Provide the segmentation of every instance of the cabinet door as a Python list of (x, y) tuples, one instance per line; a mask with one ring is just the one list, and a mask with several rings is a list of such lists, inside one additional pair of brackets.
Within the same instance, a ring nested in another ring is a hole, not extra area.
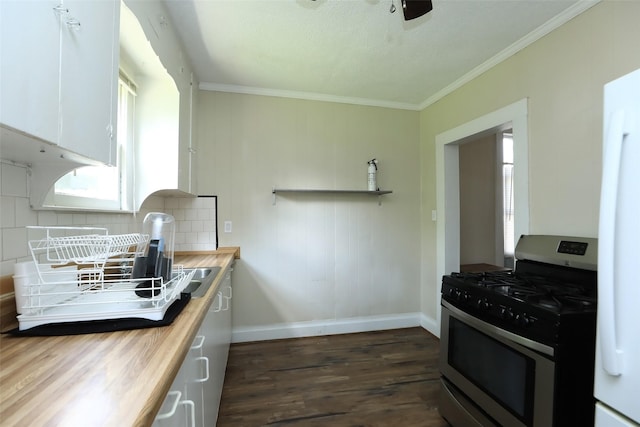
[(193, 427), (203, 427), (207, 426), (204, 422), (203, 414), (205, 405), (209, 403), (205, 400), (204, 393), (204, 389), (206, 385), (210, 380), (209, 358), (204, 354), (204, 350), (207, 339), (204, 335), (198, 334), (195, 339), (190, 351), (192, 359), (192, 372), (189, 376), (186, 383), (186, 395), (187, 399), (194, 402), (194, 412)]
[(204, 399), (207, 403), (204, 407), (204, 426), (215, 426), (217, 421), (219, 406), (223, 388), (231, 333), (231, 278), (230, 271), (226, 270), (223, 281), (218, 288), (218, 292), (201, 327), (201, 333), (206, 334), (207, 340), (203, 350), (210, 360), (210, 379), (204, 386)]
[(185, 358), (173, 383), (154, 422), (152, 427), (203, 427), (203, 408), (204, 404), (203, 395), (203, 386), (208, 378), (208, 363), (203, 356), (203, 345), (206, 340), (204, 336), (196, 336), (190, 350)]
[(47, 1), (1, 0), (0, 5), (0, 99), (0, 123), (30, 134), (49, 142), (57, 143), (58, 139), (59, 84), (60, 66), (60, 14), (54, 10), (60, 1)]
[(107, 164), (116, 164), (116, 128), (119, 49), (119, 14), (120, 2), (115, 0), (88, 1), (84, 0), (65, 0), (64, 6), (69, 12), (62, 18), (61, 69), (60, 92), (60, 137), (59, 144), (72, 151)]
[(207, 338), (206, 344), (204, 348), (205, 355), (209, 357), (210, 361), (210, 379), (204, 386), (204, 398), (207, 403), (203, 408), (204, 425), (209, 426), (215, 426), (217, 421), (217, 416), (224, 379), (224, 370), (226, 367), (226, 360), (224, 361), (220, 358), (223, 335), (221, 330), (222, 324), (222, 317), (224, 314), (224, 298), (221, 290), (223, 285), (221, 284), (206, 316), (201, 327), (201, 332), (206, 334)]
[(233, 294), (232, 283), (232, 275), (233, 267), (227, 272), (223, 286), (223, 296), (225, 300), (224, 310), (222, 318), (222, 334), (221, 357), (223, 361), (222, 365), (224, 366), (222, 373), (223, 378), (225, 373), (232, 333), (232, 326), (231, 322), (232, 312), (231, 310), (232, 306), (232, 298)]
[(180, 369), (152, 425), (152, 427), (185, 427), (190, 426), (194, 411), (186, 397), (185, 392), (185, 384), (191, 368), (188, 362), (188, 356)]

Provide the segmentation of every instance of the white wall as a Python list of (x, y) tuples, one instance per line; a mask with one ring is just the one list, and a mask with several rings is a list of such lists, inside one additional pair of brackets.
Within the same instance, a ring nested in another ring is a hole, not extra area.
[(592, 237), (597, 236), (601, 168), (602, 112), (603, 84), (640, 67), (640, 57), (638, 53), (640, 2), (605, 0), (421, 112), (421, 129), (422, 233), (422, 310), (428, 318), (436, 318), (436, 298), (441, 279), (436, 276), (436, 224), (431, 221), (431, 210), (436, 208), (435, 164), (436, 153), (435, 140), (437, 135), (528, 97), (530, 226), (530, 234), (559, 234)]
[[(255, 339), (361, 330), (419, 324), (419, 209), (418, 112), (320, 102), (215, 92), (199, 92), (199, 165), (198, 185), (201, 192), (219, 196), (218, 212), (220, 221), (230, 220), (234, 224), (232, 233), (220, 233), (220, 246), (240, 246), (243, 254), (234, 271), (234, 331), (236, 340)], [(358, 195), (278, 195), (273, 206), (272, 188), (367, 189), (367, 161), (375, 157), (379, 160), (378, 184), (381, 188), (392, 190), (392, 194), (382, 197), (380, 207), (377, 197)]]
[(496, 235), (499, 231), (502, 236), (502, 230), (497, 229), (496, 224), (497, 170), (497, 144), (495, 134), (459, 145), (460, 207), (460, 265), (481, 263), (496, 264)]

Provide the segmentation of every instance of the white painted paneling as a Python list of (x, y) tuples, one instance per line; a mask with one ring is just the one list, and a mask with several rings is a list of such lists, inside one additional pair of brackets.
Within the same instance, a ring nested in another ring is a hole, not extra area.
[[(221, 234), (220, 246), (242, 246), (242, 258), (236, 265), (234, 281), (234, 328), (293, 327), (301, 322), (340, 322), (348, 319), (375, 316), (392, 316), (419, 312), (419, 205), (418, 114), (410, 111), (224, 93), (201, 92), (199, 98), (199, 153), (201, 162), (208, 162), (209, 167), (200, 170), (198, 178), (200, 192), (219, 195), (219, 216), (233, 222), (233, 232)], [(367, 161), (375, 157), (380, 161), (379, 184), (394, 193), (382, 197), (380, 207), (377, 198), (365, 195), (321, 194), (278, 194), (273, 205), (272, 188), (367, 189)]]

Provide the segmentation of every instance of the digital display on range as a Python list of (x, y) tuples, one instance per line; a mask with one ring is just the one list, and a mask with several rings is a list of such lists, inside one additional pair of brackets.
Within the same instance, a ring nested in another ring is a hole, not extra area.
[(557, 252), (559, 253), (563, 253), (582, 256), (585, 255), (588, 245), (588, 243), (583, 242), (563, 241), (559, 244)]

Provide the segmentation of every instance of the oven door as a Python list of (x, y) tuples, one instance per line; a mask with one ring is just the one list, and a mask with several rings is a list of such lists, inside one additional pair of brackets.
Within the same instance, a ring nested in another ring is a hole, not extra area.
[(478, 319), (442, 300), (440, 369), (443, 376), (443, 390), (440, 408), (441, 415), (456, 427), (469, 425), (490, 426), (489, 418), (498, 425), (518, 427), (549, 427), (553, 425), (554, 370), (553, 348), (529, 340)]

